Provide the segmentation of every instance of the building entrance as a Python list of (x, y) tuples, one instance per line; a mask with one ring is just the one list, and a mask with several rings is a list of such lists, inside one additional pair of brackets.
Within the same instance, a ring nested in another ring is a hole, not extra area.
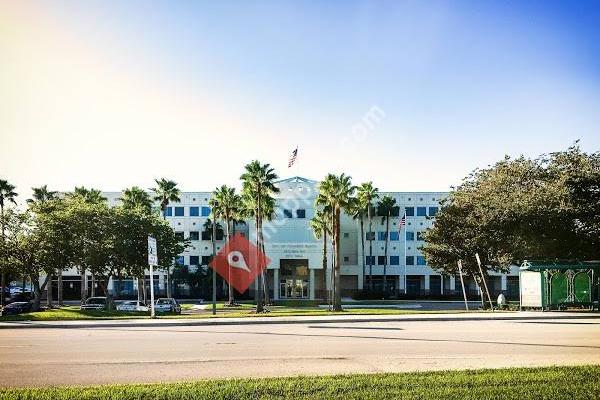
[(280, 298), (309, 298), (309, 279), (310, 279), (307, 259), (280, 259)]

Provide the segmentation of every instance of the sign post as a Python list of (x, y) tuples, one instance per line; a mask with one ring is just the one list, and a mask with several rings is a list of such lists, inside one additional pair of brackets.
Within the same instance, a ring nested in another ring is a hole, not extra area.
[(155, 237), (148, 236), (148, 262), (150, 269), (150, 290), (151, 312), (151, 318), (155, 318), (154, 290), (153, 273), (153, 267), (158, 266), (157, 247), (157, 243)]
[(466, 310), (469, 311), (469, 310), (466, 293), (465, 289), (463, 276), (462, 269), (462, 262), (460, 259), (458, 262), (459, 273), (461, 282), (462, 290), (464, 298)]

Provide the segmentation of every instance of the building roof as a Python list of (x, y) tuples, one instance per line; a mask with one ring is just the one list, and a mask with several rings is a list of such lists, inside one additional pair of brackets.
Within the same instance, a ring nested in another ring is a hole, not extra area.
[(560, 270), (577, 269), (600, 269), (600, 262), (596, 261), (588, 261), (558, 260), (533, 260), (531, 261), (525, 260), (522, 264), (520, 268), (522, 270), (541, 270), (556, 269)]

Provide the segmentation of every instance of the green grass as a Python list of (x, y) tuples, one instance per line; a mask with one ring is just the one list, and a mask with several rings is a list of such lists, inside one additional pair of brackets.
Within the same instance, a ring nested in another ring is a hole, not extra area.
[(212, 380), (183, 383), (139, 385), (111, 385), (103, 386), (13, 389), (0, 389), (0, 400), (90, 400), (94, 399), (133, 400), (163, 400), (204, 399), (227, 400), (260, 399), (386, 399), (445, 399), (449, 400), (470, 399), (561, 400), (600, 399), (600, 366), (582, 366), (576, 367), (528, 368), (467, 371), (450, 371), (418, 373), (326, 376), (312, 377)]
[[(324, 308), (312, 307), (294, 307), (277, 305), (267, 307), (269, 312), (258, 314), (254, 312), (255, 306), (251, 304), (241, 304), (236, 307), (228, 307), (221, 303), (217, 307), (216, 317), (211, 314), (212, 309), (209, 304), (207, 309), (197, 313), (177, 315), (171, 314), (157, 314), (159, 319), (201, 319), (214, 318), (269, 317), (304, 316), (349, 315), (391, 315), (449, 313), (461, 313), (466, 312), (461, 310), (447, 310), (431, 311), (382, 308), (348, 309), (342, 312), (331, 312)], [(49, 310), (27, 313), (14, 316), (0, 316), (0, 322), (7, 321), (54, 321), (77, 320), (124, 319), (149, 319), (149, 312), (95, 311), (81, 311), (78, 306), (68, 306)], [(191, 310), (191, 305), (182, 305), (182, 311)]]

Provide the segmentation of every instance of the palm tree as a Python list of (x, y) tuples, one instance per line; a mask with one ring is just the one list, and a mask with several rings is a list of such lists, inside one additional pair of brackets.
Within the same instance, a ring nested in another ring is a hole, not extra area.
[(31, 199), (26, 199), (27, 203), (31, 206), (35, 205), (39, 205), (47, 203), (48, 201), (56, 199), (57, 195), (57, 191), (49, 191), (46, 184), (38, 188), (34, 187), (32, 189), (33, 193)]
[[(154, 191), (155, 195), (154, 200), (160, 202), (160, 208), (164, 219), (167, 219), (165, 214), (167, 206), (171, 202), (180, 202), (180, 191), (177, 187), (177, 183), (171, 180), (168, 180), (164, 178), (159, 179), (155, 179), (156, 184), (157, 186), (150, 190)], [(171, 292), (170, 283), (170, 267), (168, 267), (166, 275), (167, 279), (167, 297), (170, 297)]]
[[(269, 210), (269, 206), (275, 203), (272, 194), (280, 192), (275, 185), (275, 181), (278, 177), (273, 168), (268, 164), (261, 164), (258, 160), (254, 160), (245, 166), (245, 171), (240, 178), (243, 184), (242, 192), (246, 208), (253, 212), (256, 225), (256, 232), (257, 248), (263, 250), (260, 254), (261, 260), (264, 253), (264, 245), (262, 226), (263, 219), (269, 218), (273, 210)], [(263, 298), (261, 289), (264, 285), (264, 270), (258, 277), (258, 283), (257, 287), (258, 293), (256, 313), (264, 312)]]
[(362, 265), (363, 287), (365, 287), (366, 277), (365, 249), (364, 224), (364, 218), (366, 214), (367, 205), (362, 203), (359, 198), (354, 198), (354, 200), (349, 211), (350, 216), (355, 220), (358, 220), (360, 224), (361, 251)]
[(378, 214), (382, 216), (382, 224), (386, 221), (385, 247), (384, 254), (385, 258), (383, 272), (383, 287), (384, 295), (387, 294), (387, 259), (389, 239), (389, 225), (392, 212), (396, 206), (396, 200), (389, 195), (385, 195), (378, 203)]
[[(209, 203), (213, 215), (215, 220), (218, 218), (225, 222), (225, 232), (227, 240), (231, 240), (230, 225), (235, 223), (238, 211), (241, 207), (242, 200), (240, 195), (235, 192), (235, 188), (229, 187), (222, 185), (221, 187), (214, 190), (211, 196)], [(233, 286), (229, 283), (231, 280), (231, 266), (229, 266), (228, 273), (228, 306), (235, 306)]]
[(316, 199), (316, 206), (329, 207), (332, 213), (333, 219), (332, 227), (334, 248), (334, 290), (333, 311), (342, 311), (341, 302), (341, 284), (340, 241), (340, 217), (342, 211), (350, 212), (353, 201), (353, 195), (356, 189), (351, 182), (351, 177), (343, 174), (337, 176), (329, 173), (324, 180), (319, 185), (319, 192)]
[(310, 221), (310, 225), (315, 235), (316, 239), (323, 239), (323, 290), (325, 293), (327, 287), (326, 283), (327, 261), (327, 234), (331, 235), (331, 218), (330, 214), (327, 209), (323, 208), (322, 210), (318, 210)]
[(367, 211), (369, 227), (369, 287), (372, 292), (373, 288), (372, 273), (373, 261), (373, 252), (372, 243), (374, 239), (374, 235), (372, 229), (373, 206), (373, 202), (378, 199), (378, 189), (373, 186), (372, 182), (367, 182), (360, 185), (357, 190), (357, 195), (358, 201), (362, 204), (364, 204)]
[[(5, 241), (5, 205), (8, 203), (12, 203), (16, 206), (16, 197), (19, 195), (14, 191), (15, 187), (6, 180), (0, 178), (0, 214), (1, 224), (2, 244), (1, 248), (4, 253)], [(4, 303), (6, 279), (3, 262), (6, 258), (3, 253), (0, 263), (1, 274), (0, 283), (0, 306), (4, 306)]]
[(150, 195), (138, 186), (134, 186), (123, 191), (123, 196), (119, 200), (121, 201), (123, 208), (128, 209), (136, 209), (140, 210), (145, 213), (149, 214), (152, 210), (153, 201)]

